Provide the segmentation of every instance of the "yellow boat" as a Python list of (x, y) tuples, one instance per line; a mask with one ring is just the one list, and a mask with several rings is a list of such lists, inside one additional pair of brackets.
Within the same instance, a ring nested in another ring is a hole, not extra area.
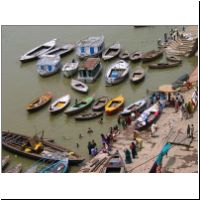
[(105, 110), (107, 114), (112, 114), (120, 110), (124, 104), (125, 100), (123, 96), (119, 96), (117, 97), (116, 97), (110, 100), (105, 106)]

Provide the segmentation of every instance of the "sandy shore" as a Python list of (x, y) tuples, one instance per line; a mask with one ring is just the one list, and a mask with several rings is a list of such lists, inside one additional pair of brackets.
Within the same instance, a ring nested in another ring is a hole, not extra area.
[[(155, 156), (158, 155), (164, 144), (168, 141), (169, 137), (169, 132), (172, 136), (178, 133), (183, 134), (183, 138), (187, 138), (186, 130), (188, 124), (194, 124), (194, 139), (189, 149), (184, 146), (175, 145), (169, 150), (168, 155), (164, 157), (163, 162), (163, 172), (176, 172), (180, 173), (182, 172), (189, 173), (198, 171), (198, 110), (195, 111), (192, 118), (186, 120), (186, 119), (181, 120), (179, 113), (175, 113), (174, 108), (165, 108), (162, 113), (157, 123), (158, 129), (154, 137), (151, 137), (150, 131), (145, 131), (140, 134), (143, 140), (143, 147), (138, 153), (138, 158), (134, 159), (133, 163), (126, 165), (127, 171), (135, 173), (148, 173), (155, 160)], [(130, 126), (126, 131), (122, 131), (120, 135), (118, 136), (117, 141), (114, 145), (114, 149), (118, 149), (123, 157), (124, 159), (124, 149), (129, 147), (131, 142), (133, 138), (133, 126)], [(194, 90), (192, 89), (184, 93), (182, 93), (187, 103), (190, 98)]]

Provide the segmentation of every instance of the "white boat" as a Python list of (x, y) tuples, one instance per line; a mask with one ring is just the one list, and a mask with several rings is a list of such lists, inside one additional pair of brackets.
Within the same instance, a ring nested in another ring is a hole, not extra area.
[(83, 82), (90, 83), (95, 81), (100, 74), (102, 70), (103, 66), (102, 68), (102, 65), (100, 61), (100, 58), (87, 58), (79, 68), (78, 71), (78, 80), (82, 81)]
[(63, 65), (62, 70), (63, 74), (67, 77), (68, 77), (68, 78), (73, 76), (77, 71), (78, 70), (79, 62), (74, 60), (73, 60), (69, 62), (67, 62), (67, 63)]
[(59, 61), (61, 61), (60, 56), (52, 55), (45, 55), (41, 57), (38, 61), (36, 65), (37, 65), (37, 71), (39, 74), (40, 75), (44, 77), (50, 76), (56, 73), (60, 70), (61, 66), (61, 62)]
[(115, 57), (119, 54), (121, 50), (121, 46), (120, 43), (115, 43), (113, 44), (102, 53), (102, 58), (103, 60), (107, 60), (111, 59)]
[(87, 93), (88, 91), (88, 86), (82, 82), (74, 79), (72, 79), (71, 82), (71, 86), (73, 89), (82, 93)]
[(102, 35), (100, 36), (93, 36), (89, 37), (79, 40), (76, 44), (76, 52), (77, 56), (81, 59), (88, 57), (95, 57), (102, 53), (102, 52), (104, 49), (104, 36)]
[(66, 95), (59, 98), (50, 105), (49, 110), (50, 113), (54, 113), (62, 110), (70, 103), (71, 98), (69, 94)]
[(105, 76), (106, 82), (108, 85), (112, 85), (120, 83), (122, 81), (128, 76), (130, 69), (129, 63), (123, 60), (120, 60), (116, 62), (112, 64), (111, 64), (107, 71)]
[(121, 113), (121, 115), (126, 115), (137, 112), (141, 112), (145, 107), (147, 102), (145, 101), (147, 100), (143, 99), (141, 100), (140, 100), (131, 104), (128, 106), (124, 108), (124, 109)]
[(21, 56), (20, 60), (21, 62), (25, 62), (30, 61), (36, 59), (40, 56), (46, 53), (55, 47), (56, 43), (56, 40), (58, 39), (54, 39), (50, 41), (38, 46), (39, 47), (36, 47), (26, 53), (22, 56)]

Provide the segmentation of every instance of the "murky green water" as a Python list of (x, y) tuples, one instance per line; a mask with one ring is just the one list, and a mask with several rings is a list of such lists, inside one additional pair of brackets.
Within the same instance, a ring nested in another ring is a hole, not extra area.
[[(146, 51), (157, 48), (157, 41), (159, 38), (163, 39), (163, 33), (168, 31), (175, 26), (156, 26), (141, 28), (133, 28), (133, 26), (3, 26), (2, 29), (2, 93), (2, 105), (1, 109), (2, 130), (9, 130), (15, 132), (31, 135), (45, 130), (45, 136), (51, 138), (55, 139), (57, 143), (67, 147), (75, 151), (88, 159), (87, 146), (88, 141), (94, 139), (100, 146), (100, 134), (107, 132), (109, 127), (116, 124), (116, 116), (105, 116), (103, 125), (99, 125), (98, 120), (99, 119), (85, 122), (76, 122), (73, 117), (67, 117), (63, 112), (56, 115), (50, 115), (47, 110), (48, 107), (31, 114), (27, 113), (24, 106), (34, 98), (46, 91), (52, 91), (55, 97), (60, 97), (67, 93), (71, 94), (72, 98), (72, 103), (75, 98), (80, 99), (85, 96), (74, 91), (70, 87), (70, 79), (65, 79), (61, 73), (47, 78), (43, 78), (38, 75), (36, 71), (36, 61), (21, 64), (19, 60), (20, 56), (30, 49), (54, 38), (58, 38), (58, 44), (63, 44), (67, 42), (74, 42), (86, 36), (98, 35), (102, 33), (105, 37), (105, 42), (106, 46), (116, 41), (120, 42), (124, 49), (131, 51), (139, 50)], [(110, 97), (114, 97), (118, 95), (124, 95), (126, 99), (126, 105), (145, 96), (147, 89), (156, 89), (160, 84), (164, 84), (172, 82), (179, 76), (184, 73), (190, 73), (197, 62), (197, 58), (193, 57), (184, 59), (183, 64), (177, 68), (162, 70), (149, 70), (146, 64), (142, 64), (147, 74), (144, 82), (136, 86), (132, 84), (128, 79), (119, 85), (111, 87), (105, 87), (104, 75), (101, 75), (95, 83), (89, 85), (90, 89), (89, 95), (95, 94), (97, 96), (102, 95), (106, 95)], [(3, 151), (3, 155), (10, 154), (12, 159), (11, 166), (18, 162), (22, 162), (25, 169), (33, 163), (34, 161)], [(75, 53), (72, 53), (62, 58), (62, 64), (75, 57)], [(103, 74), (108, 66), (112, 61), (102, 62), (104, 67)], [(88, 126), (94, 130), (94, 135), (87, 135)], [(137, 64), (131, 64), (132, 71)], [(80, 133), (84, 136), (80, 141), (79, 136)], [(81, 147), (76, 147), (77, 141)], [(164, 55), (160, 60), (165, 60)], [(75, 167), (72, 171), (76, 170)]]

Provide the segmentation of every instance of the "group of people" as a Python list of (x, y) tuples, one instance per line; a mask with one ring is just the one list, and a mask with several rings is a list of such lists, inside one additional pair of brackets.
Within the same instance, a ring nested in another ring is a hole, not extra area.
[(91, 143), (89, 140), (88, 145), (88, 149), (89, 155), (94, 156), (96, 156), (98, 154), (98, 150), (97, 145), (93, 139)]
[(131, 116), (129, 116), (129, 115), (124, 118), (120, 117), (122, 116), (120, 115), (119, 114), (118, 119), (117, 121), (119, 126), (121, 125), (124, 131), (128, 126), (130, 126), (132, 121)]
[(128, 164), (132, 163), (132, 160), (136, 158), (138, 154), (137, 153), (137, 148), (138, 150), (137, 145), (137, 140), (134, 138), (130, 145), (130, 151), (127, 147), (124, 151), (125, 155), (125, 160), (126, 164)]

